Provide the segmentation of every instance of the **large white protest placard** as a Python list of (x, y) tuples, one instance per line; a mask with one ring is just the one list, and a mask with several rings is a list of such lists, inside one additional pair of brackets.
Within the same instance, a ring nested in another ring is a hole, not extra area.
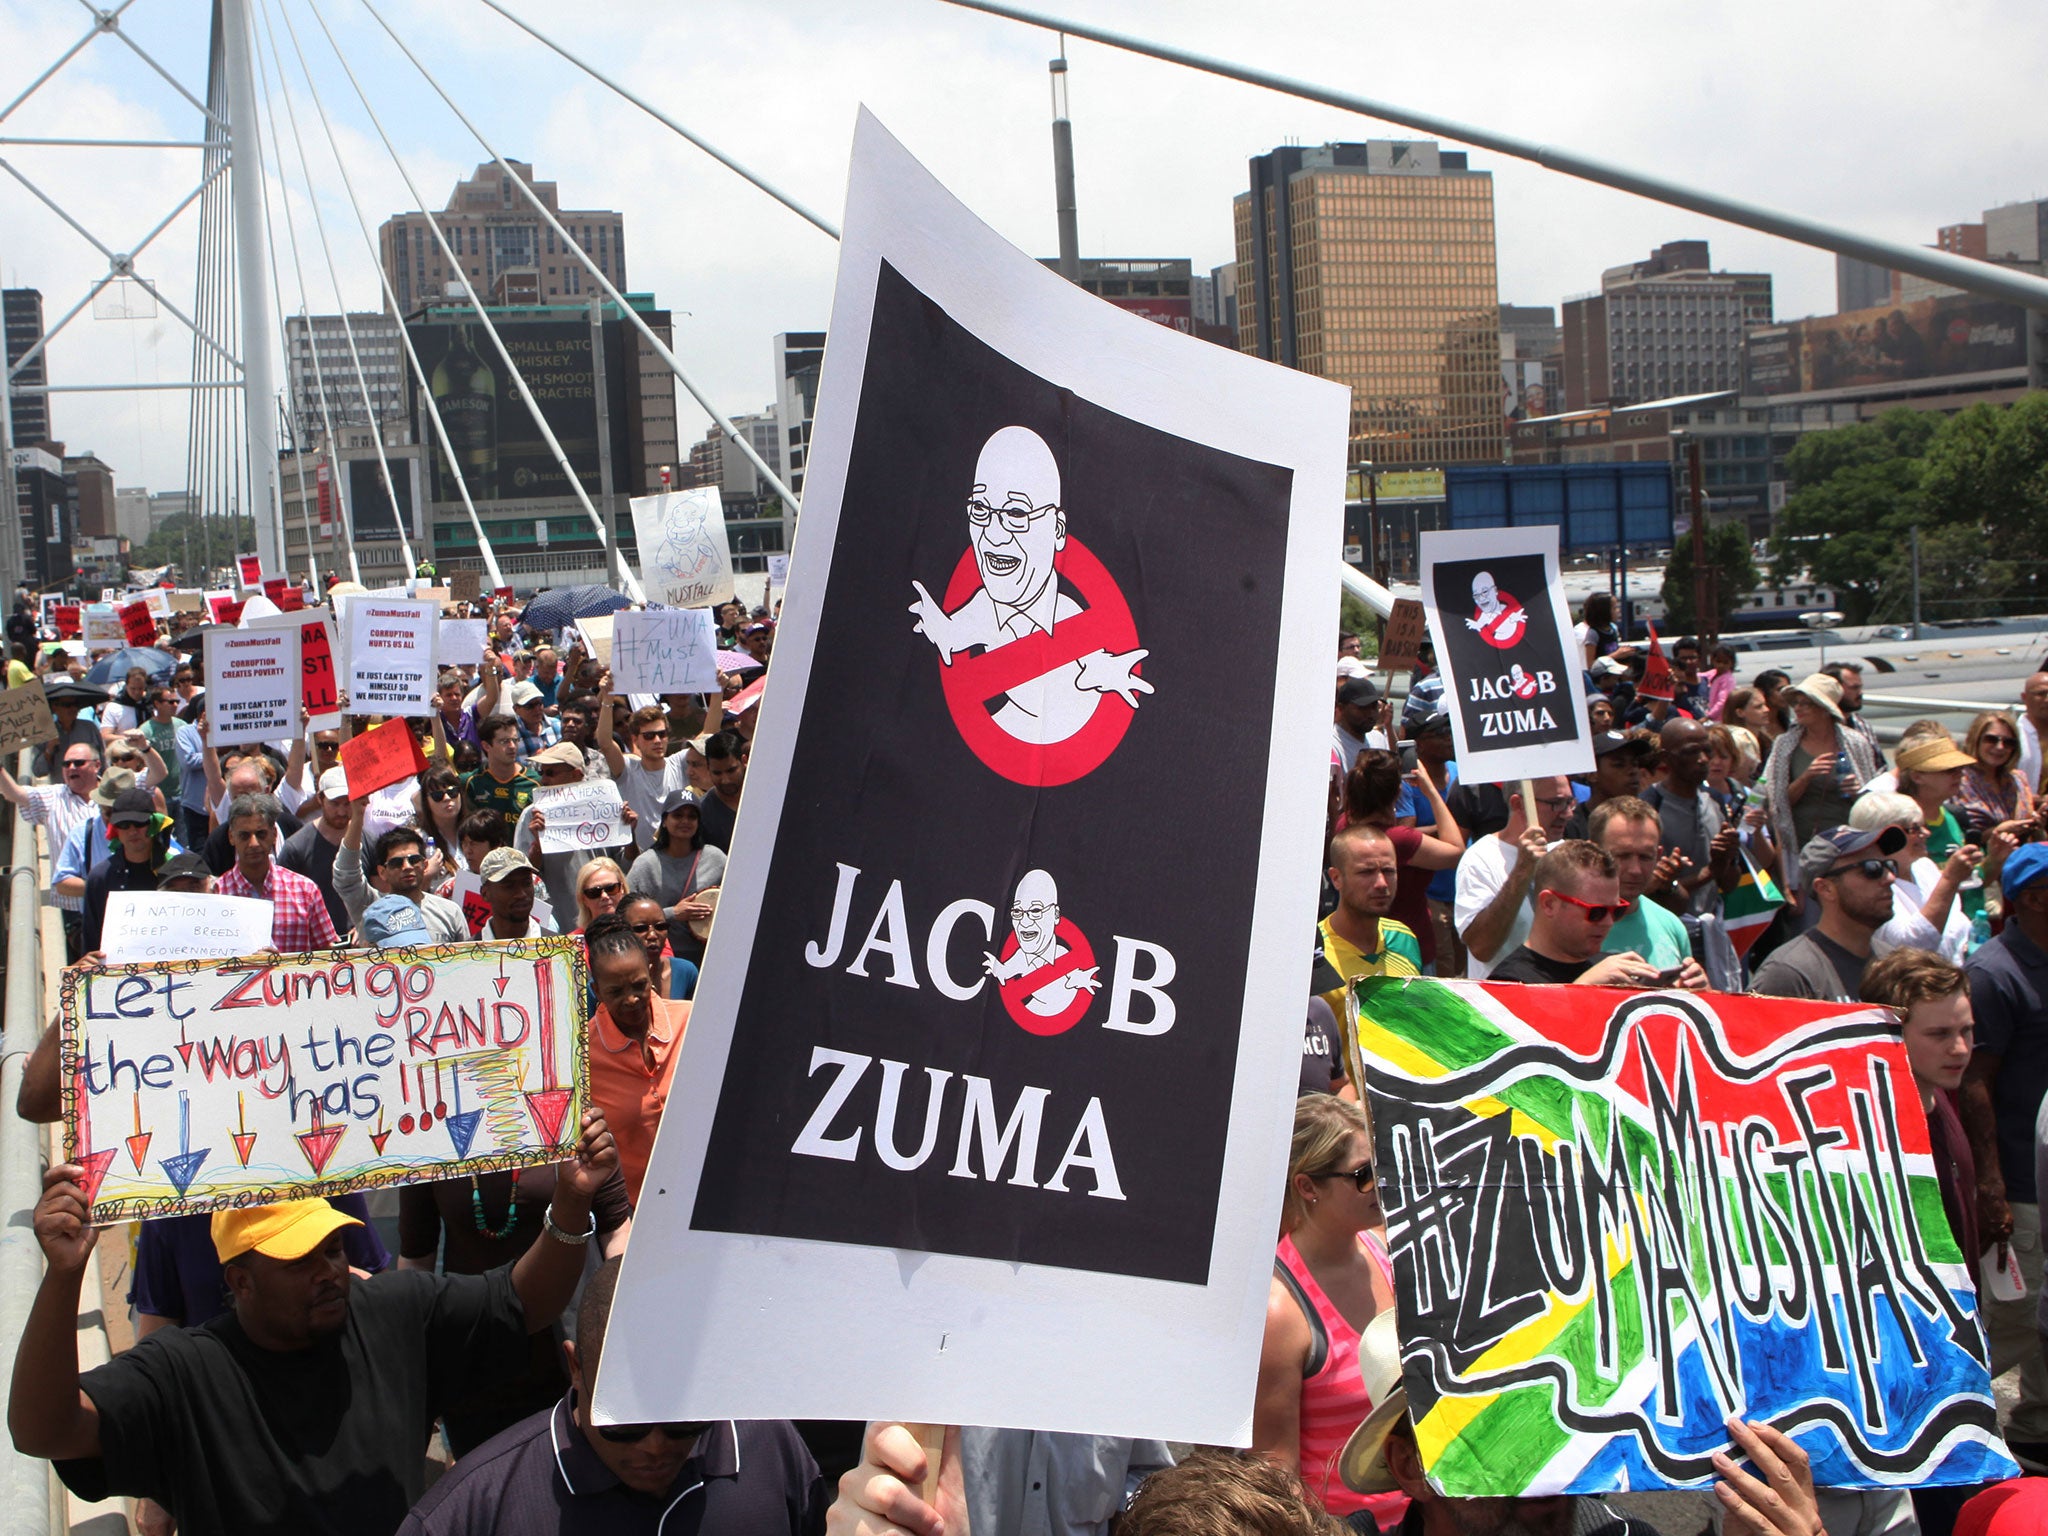
[(539, 843), (542, 853), (572, 852), (614, 845), (624, 839), (621, 827), (622, 799), (616, 784), (610, 779), (585, 780), (578, 783), (535, 790), (532, 805), (544, 814)]
[(660, 609), (640, 611), (620, 611), (614, 615), (611, 670), (614, 690), (621, 693), (643, 692), (655, 695), (704, 693), (718, 689), (716, 628), (708, 609)]
[(348, 659), (347, 690), (351, 709), (358, 713), (398, 716), (422, 716), (432, 713), (438, 671), (435, 659), (438, 640), (439, 606), (433, 602), (356, 594), (346, 607)]
[(721, 603), (733, 597), (734, 582), (719, 489), (709, 486), (632, 499), (631, 506), (644, 587), (648, 600), (676, 608), (696, 608)]
[(290, 739), (299, 734), (301, 698), (300, 629), (294, 622), (209, 631), (205, 639), (209, 726), (215, 740), (222, 744)]
[(440, 619), (436, 650), (437, 663), (442, 667), (477, 666), (481, 664), (487, 639), (488, 621), (483, 619)]
[(196, 893), (133, 891), (115, 891), (108, 895), (101, 948), (108, 964), (197, 959), (223, 959), (252, 955), (271, 947), (274, 909), (268, 900)]
[(1444, 685), (1443, 699), (1451, 714), (1460, 780), (1471, 783), (1497, 783), (1541, 776), (1588, 773), (1594, 769), (1591, 728), (1584, 696), (1583, 670), (1564, 599), (1556, 526), (1423, 532), (1420, 542), (1422, 600)]
[[(882, 1417), (1247, 1444), (1301, 1047), (1300, 958), (1321, 842), (1329, 712), (1328, 631), (1336, 605), (1349, 402), (1343, 387), (1194, 340), (1094, 300), (982, 226), (863, 113), (797, 548), (718, 918), (644, 1190), (594, 1398), (599, 1423), (760, 1416)], [(1259, 700), (1241, 731), (1214, 729), (1217, 699)], [(1188, 902), (1195, 888), (1230, 890), (1228, 902)], [(760, 1350), (760, 1318), (775, 1318), (776, 1349)], [(910, 477), (890, 442), (918, 445)]]
[(577, 939), (555, 937), (494, 943), (205, 961), (175, 960), (66, 972), (62, 994), (61, 1068), (67, 1159), (78, 1163), (96, 1224), (514, 1169), (560, 1161), (576, 1141), (587, 1071), (584, 1030), (588, 971)]
[(118, 648), (127, 644), (125, 627), (112, 603), (86, 604), (82, 616), (81, 639), (90, 652)]

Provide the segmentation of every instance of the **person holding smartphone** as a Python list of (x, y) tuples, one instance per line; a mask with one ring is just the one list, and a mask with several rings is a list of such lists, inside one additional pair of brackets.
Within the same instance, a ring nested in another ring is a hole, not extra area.
[[(1490, 971), (1488, 981), (1539, 984), (1571, 984), (1644, 988), (1681, 984), (1700, 967), (1689, 959), (1666, 975), (1635, 951), (1603, 954), (1601, 949), (1614, 925), (1636, 905), (1622, 898), (1614, 859), (1598, 845), (1586, 840), (1565, 840), (1539, 857), (1531, 880), (1533, 919), (1526, 941)], [(1703, 987), (1706, 978), (1702, 972), (1689, 984)]]
[(1620, 898), (1630, 907), (1610, 928), (1600, 947), (1607, 954), (1638, 954), (1657, 974), (1656, 985), (1701, 989), (1708, 983), (1705, 971), (1692, 957), (1689, 935), (1682, 921), (1664, 905), (1643, 899), (1647, 891), (1665, 889), (1684, 859), (1679, 850), (1663, 848), (1659, 813), (1648, 801), (1634, 796), (1616, 796), (1596, 806), (1588, 820), (1589, 839), (1607, 853), (1615, 865)]

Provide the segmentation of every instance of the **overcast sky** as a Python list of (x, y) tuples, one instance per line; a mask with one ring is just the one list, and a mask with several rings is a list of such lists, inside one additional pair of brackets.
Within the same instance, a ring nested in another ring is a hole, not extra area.
[[(1455, 0), (1434, 6), (1066, 0), (1077, 17), (1599, 157), (1885, 237), (1931, 244), (1936, 225), (1978, 218), (1987, 206), (2048, 194), (2036, 103), (2048, 61), (2048, 7), (2035, 0), (1808, 0), (1631, 7), (1541, 7)], [(957, 194), (1009, 239), (1036, 255), (1055, 250), (1045, 32), (928, 0), (616, 0), (569, 8), (507, 0), (538, 23), (577, 18), (560, 40), (836, 222), (855, 107), (864, 101)], [(630, 284), (675, 311), (676, 353), (724, 411), (757, 410), (771, 400), (770, 337), (827, 322), (835, 244), (473, 0), (377, 1), (500, 150), (560, 184), (564, 206), (624, 211)], [(1246, 183), (1246, 160), (1281, 143), (1408, 135), (1385, 124), (1079, 41), (1068, 44), (1083, 255), (1193, 258), (1198, 272), (1232, 258), (1230, 200)], [(1717, 267), (1773, 272), (1780, 318), (1834, 310), (1833, 257), (1475, 150), (1473, 167), (1494, 172), (1502, 301), (1545, 306), (1598, 286), (1600, 271), (1677, 238), (1709, 238)], [(16, 136), (197, 137), (197, 113), (114, 39), (99, 38), (4, 123)], [(117, 251), (137, 239), (196, 182), (197, 152), (3, 147), (0, 152)], [(485, 155), (354, 0), (319, 0), (431, 208)], [(73, 451), (97, 451), (123, 484), (175, 490), (185, 483), (185, 395), (56, 395), (52, 429)], [(10, 178), (0, 178), (0, 270), (7, 284), (41, 287), (52, 321), (82, 294), (105, 261)], [(176, 321), (81, 318), (50, 349), (54, 381), (104, 383), (189, 377), (191, 338)], [(306, 0), (288, 2), (371, 225), (414, 203), (328, 51)], [(376, 274), (282, 29), (278, 33), (341, 291), (351, 308), (380, 307)], [(0, 0), (0, 103), (11, 98), (90, 25), (85, 7), (52, 0)], [(121, 24), (196, 92), (204, 93), (207, 9), (199, 0), (135, 0)], [(335, 293), (281, 102), (277, 122), (310, 309), (331, 312)], [(190, 211), (138, 263), (190, 312), (197, 224)], [(279, 230), (283, 307), (296, 312), (301, 292)], [(705, 424), (685, 396), (680, 412), (686, 445)]]

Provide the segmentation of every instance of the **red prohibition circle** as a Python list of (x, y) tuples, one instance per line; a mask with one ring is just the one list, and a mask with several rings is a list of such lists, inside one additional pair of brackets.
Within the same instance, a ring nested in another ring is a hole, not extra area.
[[(1029, 997), (1063, 974), (1096, 965), (1090, 942), (1072, 922), (1062, 916), (1054, 928), (1054, 938), (1066, 946), (1067, 953), (1048, 966), (1000, 984), (999, 994), (1006, 1010), (1021, 1029), (1044, 1038), (1064, 1033), (1078, 1024), (1093, 1001), (1093, 993), (1077, 990), (1071, 1003), (1057, 1015), (1037, 1015), (1026, 1006)], [(999, 958), (1007, 963), (1020, 947), (1014, 931), (1009, 937)]]
[[(940, 667), (942, 689), (949, 712), (968, 747), (991, 770), (1016, 783), (1048, 788), (1078, 780), (1105, 762), (1121, 742), (1136, 709), (1114, 693), (1101, 693), (1089, 720), (1069, 738), (1043, 746), (1019, 741), (997, 724), (987, 706), (997, 696), (1098, 649), (1118, 654), (1137, 648), (1140, 643), (1127, 601), (1101, 561), (1071, 534), (1055, 558), (1055, 571), (1070, 581), (1086, 606), (1084, 612), (1058, 622), (1052, 635), (1032, 635), (974, 656), (959, 655)], [(981, 586), (979, 571), (972, 547), (963, 552), (941, 602), (947, 613), (957, 612)]]

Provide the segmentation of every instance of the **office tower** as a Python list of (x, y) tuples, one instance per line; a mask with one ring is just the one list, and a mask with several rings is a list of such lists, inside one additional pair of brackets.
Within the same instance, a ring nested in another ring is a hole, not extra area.
[[(11, 412), (12, 443), (19, 448), (50, 440), (48, 405), (45, 393), (22, 393), (23, 386), (41, 386), (47, 383), (47, 352), (40, 352), (17, 374), (12, 375)], [(0, 296), (0, 315), (4, 315), (5, 357), (10, 370), (43, 338), (42, 295), (36, 288), (7, 289)]]
[[(458, 282), (430, 228), (429, 217), (442, 228), (477, 293), (488, 303), (501, 292), (517, 303), (530, 296), (542, 303), (557, 304), (604, 292), (496, 163), (487, 163), (455, 188), (445, 209), (431, 216), (418, 210), (389, 217), (379, 231), (380, 257), (403, 316), (443, 300)], [(555, 182), (534, 180), (531, 165), (511, 160), (510, 165), (622, 294), (626, 287), (622, 215), (615, 211), (561, 210)]]
[(1707, 241), (1669, 241), (1644, 260), (1606, 270), (1599, 293), (1565, 301), (1563, 323), (1565, 408), (1573, 411), (1601, 404), (1620, 405), (1737, 388), (1742, 380), (1743, 341), (1751, 327), (1772, 323), (1772, 280), (1769, 274), (1712, 272)]
[[(373, 419), (380, 424), (407, 420), (406, 376), (409, 366), (403, 352), (398, 319), (380, 312), (351, 312), (345, 326), (342, 315), (288, 316), (285, 322), (288, 379), (294, 428), (301, 446), (316, 442), (330, 421), (338, 436), (344, 427), (367, 428)], [(352, 331), (362, 371), (360, 382), (348, 343)], [(371, 409), (365, 411), (365, 384)]]

